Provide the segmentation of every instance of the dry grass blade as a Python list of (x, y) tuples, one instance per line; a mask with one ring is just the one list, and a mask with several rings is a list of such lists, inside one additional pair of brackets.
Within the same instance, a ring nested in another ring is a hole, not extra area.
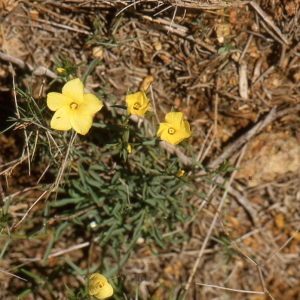
[(21, 224), (25, 219), (28, 215), (29, 213), (40, 200), (44, 198), (43, 197), (49, 193), (50, 195), (51, 191), (52, 193), (53, 187), (50, 187), (49, 190), (44, 191), (36, 200), (25, 213), (19, 222), (12, 227), (15, 228)]
[(234, 177), (234, 172), (226, 184), (226, 186), (225, 191), (222, 197), (212, 220), (209, 228), (207, 233), (200, 250), (194, 265), (184, 289), (187, 291), (189, 290), (191, 284), (196, 272), (199, 265), (201, 259), (207, 246), (209, 240), (213, 229), (214, 229), (215, 225), (225, 201), (227, 194), (227, 190), (230, 186)]
[[(67, 253), (69, 253), (73, 251), (87, 247), (90, 245), (90, 242), (85, 242), (83, 243), (69, 247), (69, 248), (54, 252), (55, 253), (49, 254), (48, 259), (55, 257), (61, 256)], [(41, 261), (42, 259), (43, 258), (38, 258), (28, 259), (24, 258), (26, 259), (21, 259), (21, 261)]]
[(27, 281), (27, 280), (23, 278), (12, 273), (6, 271), (2, 269), (0, 269), (0, 273), (4, 273), (10, 276), (12, 276), (21, 280), (26, 281)]
[(231, 288), (222, 287), (214, 285), (201, 283), (196, 283), (196, 285), (206, 286), (208, 287), (212, 287), (218, 289), (229, 291), (241, 293), (254, 294), (261, 295), (265, 295), (265, 292), (252, 291), (244, 290), (233, 289)]
[[(19, 120), (21, 120), (21, 117), (19, 111), (19, 106), (17, 100), (16, 92), (15, 79), (15, 73), (13, 68), (10, 62), (10, 66), (12, 74), (13, 84), (13, 88), (15, 104), (16, 114)], [(24, 127), (23, 129), (25, 140), (25, 149), (27, 150), (28, 166), (28, 171), (29, 177), (31, 174), (31, 169), (30, 152), (28, 143), (29, 139), (29, 135), (28, 137), (27, 132)]]
[(274, 256), (287, 246), (289, 242), (293, 240), (298, 233), (300, 229), (300, 226), (298, 226), (298, 227), (288, 240), (285, 241), (282, 246), (277, 249), (276, 250), (262, 265), (263, 265), (270, 261), (270, 260), (274, 258)]

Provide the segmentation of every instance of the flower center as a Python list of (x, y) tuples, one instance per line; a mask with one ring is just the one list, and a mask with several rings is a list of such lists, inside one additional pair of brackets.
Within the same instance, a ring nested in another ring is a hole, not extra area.
[(175, 129), (171, 127), (171, 128), (168, 129), (168, 134), (173, 135), (175, 133)]
[(74, 110), (75, 108), (76, 110), (78, 106), (79, 105), (74, 102), (73, 101), (70, 105), (70, 108)]
[(99, 283), (99, 287), (102, 288), (104, 288), (102, 287), (106, 284), (105, 283), (104, 281), (100, 281)]
[(136, 102), (135, 104), (134, 102), (133, 109), (135, 110), (139, 110), (141, 108), (141, 104)]

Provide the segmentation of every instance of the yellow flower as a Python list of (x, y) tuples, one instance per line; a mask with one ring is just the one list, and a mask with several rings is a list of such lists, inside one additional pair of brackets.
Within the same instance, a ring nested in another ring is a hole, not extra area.
[(80, 79), (77, 78), (70, 81), (65, 84), (62, 90), (62, 94), (54, 92), (49, 93), (47, 96), (47, 105), (50, 110), (55, 111), (55, 114), (54, 114), (50, 124), (52, 129), (61, 130), (68, 130), (72, 128), (78, 133), (84, 135), (88, 132), (92, 125), (93, 115), (100, 110), (104, 106), (101, 102), (97, 97), (90, 93), (86, 94), (84, 92), (84, 86)]
[(158, 128), (157, 135), (163, 140), (164, 140), (173, 145), (176, 145), (185, 139), (190, 137), (191, 135), (190, 126), (188, 122), (183, 119), (183, 114), (180, 112), (170, 112), (166, 114), (165, 119), (166, 123), (160, 123), (159, 130)]
[(106, 278), (102, 275), (98, 273), (94, 273), (89, 277), (89, 281), (88, 292), (90, 296), (93, 296), (99, 299), (102, 299), (107, 298), (113, 295), (113, 290), (112, 286), (108, 283)]
[(149, 106), (149, 101), (144, 91), (139, 91), (139, 92), (132, 94), (130, 94), (126, 96), (127, 110), (128, 114), (133, 114), (138, 115), (138, 116), (143, 118), (146, 111), (148, 110)]
[(176, 176), (180, 178), (181, 177), (185, 174), (185, 171), (181, 169), (180, 169), (176, 172)]

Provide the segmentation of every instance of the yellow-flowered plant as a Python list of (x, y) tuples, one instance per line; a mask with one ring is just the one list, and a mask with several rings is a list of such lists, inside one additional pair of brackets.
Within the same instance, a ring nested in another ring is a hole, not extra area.
[(100, 110), (103, 106), (100, 100), (94, 95), (89, 93), (85, 94), (84, 91), (84, 86), (80, 79), (76, 78), (66, 83), (63, 88), (61, 93), (52, 92), (47, 95), (47, 105), (49, 109), (55, 112), (50, 124), (51, 128), (58, 130), (68, 130), (72, 128), (78, 133), (84, 135), (88, 132), (91, 127), (94, 114)]
[(149, 101), (144, 91), (143, 90), (133, 94), (129, 94), (126, 96), (127, 110), (128, 114), (134, 114), (138, 116), (143, 118), (145, 113), (148, 109), (150, 104), (149, 105)]
[(170, 112), (166, 114), (165, 118), (165, 122), (161, 123), (157, 132), (157, 135), (163, 140), (173, 145), (176, 145), (181, 142), (185, 139), (190, 137), (191, 135), (190, 126), (188, 122), (184, 120), (183, 115), (181, 112)]
[(97, 298), (98, 299), (104, 299), (109, 297), (113, 295), (113, 290), (112, 286), (108, 283), (107, 279), (101, 274), (97, 273), (93, 273), (95, 274), (90, 275), (89, 279), (88, 288), (88, 294)]

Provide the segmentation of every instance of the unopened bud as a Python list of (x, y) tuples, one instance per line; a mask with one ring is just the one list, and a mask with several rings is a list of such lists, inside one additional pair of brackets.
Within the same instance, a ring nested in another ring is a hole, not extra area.
[(63, 68), (60, 67), (56, 68), (57, 73), (61, 76), (67, 76), (68, 75), (66, 70)]
[(146, 91), (148, 89), (150, 85), (154, 80), (153, 76), (149, 75), (150, 76), (146, 76), (143, 81), (140, 87), (140, 91)]
[(132, 152), (132, 148), (130, 144), (128, 144), (126, 148), (127, 152), (130, 154)]
[(176, 174), (176, 176), (180, 178), (181, 177), (185, 174), (185, 171), (181, 169), (179, 169)]

